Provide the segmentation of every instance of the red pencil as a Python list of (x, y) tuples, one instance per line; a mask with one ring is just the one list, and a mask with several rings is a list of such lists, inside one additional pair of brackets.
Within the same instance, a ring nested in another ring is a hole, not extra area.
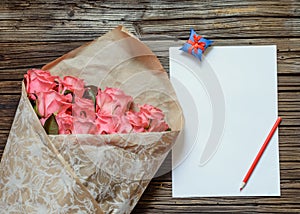
[(273, 135), (279, 125), (281, 121), (281, 119), (279, 116), (278, 118), (273, 126), (264, 143), (260, 149), (256, 157), (247, 173), (243, 180), (242, 184), (240, 188), (240, 191), (244, 188), (248, 181), (251, 175), (260, 159), (265, 150)]

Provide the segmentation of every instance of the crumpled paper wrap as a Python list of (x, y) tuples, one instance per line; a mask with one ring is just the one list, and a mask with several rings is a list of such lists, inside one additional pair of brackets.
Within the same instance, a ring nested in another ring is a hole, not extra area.
[(22, 93), (0, 165), (0, 212), (11, 213), (130, 213), (172, 147), (183, 125), (183, 114), (167, 75), (156, 56), (141, 42), (122, 27), (119, 27), (99, 38), (74, 50), (43, 67), (42, 70), (49, 70), (52, 74), (61, 76), (72, 75), (84, 79), (87, 84), (102, 87), (118, 87), (134, 98), (134, 102), (142, 104), (150, 104), (162, 109), (166, 116), (166, 120), (172, 130), (168, 132), (138, 133), (102, 135), (47, 135), (40, 123), (27, 97), (24, 84), (22, 84)]

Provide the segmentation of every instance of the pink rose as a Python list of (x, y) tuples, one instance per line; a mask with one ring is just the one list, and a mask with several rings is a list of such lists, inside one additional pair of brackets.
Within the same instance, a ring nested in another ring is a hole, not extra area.
[(72, 108), (72, 113), (74, 117), (79, 118), (77, 117), (93, 121), (95, 120), (96, 116), (94, 104), (95, 103), (91, 100), (83, 98), (75, 97), (74, 102)]
[(114, 88), (107, 88), (103, 91), (99, 90), (97, 95), (96, 98), (96, 109), (97, 113), (99, 113), (103, 115), (116, 115), (120, 116), (125, 114), (126, 111), (128, 111), (133, 101), (132, 97), (125, 94), (122, 90)]
[(74, 121), (73, 130), (72, 134), (97, 134), (98, 132), (97, 127), (95, 123), (95, 122), (86, 119), (80, 118), (74, 118), (73, 123)]
[(125, 115), (122, 116), (117, 119), (119, 119), (118, 123), (119, 122), (117, 126), (117, 133), (128, 133), (132, 131), (133, 129), (133, 128), (129, 121)]
[(130, 111), (126, 113), (126, 116), (129, 122), (133, 127), (133, 131), (136, 132), (158, 132), (165, 131), (169, 128), (167, 124), (164, 120), (164, 116), (163, 112), (159, 109), (153, 106), (146, 104), (142, 106), (138, 106), (140, 107), (140, 111), (138, 112), (134, 112)]
[(58, 124), (59, 130), (59, 134), (97, 134), (97, 128), (95, 123), (94, 122), (87, 119), (81, 118), (75, 118), (71, 115), (64, 113), (60, 113), (56, 115), (56, 120)]
[(111, 96), (106, 93), (105, 93), (99, 89), (96, 98), (96, 112), (100, 114), (100, 113), (104, 115), (112, 115), (113, 107), (111, 105), (113, 101)]
[(56, 114), (64, 112), (65, 112), (73, 105), (71, 104), (72, 96), (69, 94), (65, 96), (64, 96), (53, 90), (49, 90), (51, 91), (43, 92), (38, 92), (37, 95), (37, 106), (38, 114), (40, 117), (47, 118), (52, 114)]
[(83, 80), (72, 76), (66, 76), (62, 79), (64, 80), (60, 80), (59, 88), (59, 92), (62, 94), (64, 94), (67, 90), (74, 93), (76, 96), (81, 97), (83, 96), (84, 92), (84, 85), (85, 85)]
[(72, 134), (73, 130), (73, 119), (72, 115), (70, 115), (66, 113), (62, 112), (62, 113), (57, 114), (55, 118), (57, 122), (59, 129), (59, 134)]
[(98, 134), (110, 134), (118, 132), (116, 130), (118, 122), (118, 120), (116, 116), (108, 115), (102, 115), (97, 117), (96, 121), (98, 132)]
[(27, 71), (27, 74), (24, 75), (26, 88), (27, 94), (28, 94), (30, 99), (34, 100), (37, 98), (33, 95), (39, 92), (45, 92), (55, 88), (58, 85), (56, 84), (58, 83), (54, 82), (60, 78), (57, 76), (53, 76), (47, 71), (40, 70), (34, 69), (32, 69)]
[(127, 112), (126, 113), (126, 117), (128, 121), (132, 126), (134, 132), (144, 132), (146, 127), (147, 127), (149, 123), (148, 119), (147, 121), (143, 121), (141, 117), (139, 116), (139, 112), (135, 112), (129, 111)]
[(149, 127), (147, 131), (150, 132), (158, 132), (167, 131), (165, 130), (169, 129), (169, 127), (167, 123), (163, 120), (159, 120), (153, 119), (150, 121)]
[(139, 106), (140, 109), (140, 113), (143, 115), (141, 116), (147, 118), (151, 119), (155, 119), (162, 120), (164, 119), (164, 114), (160, 109), (148, 104), (143, 104), (145, 105)]
[(168, 124), (164, 121), (164, 113), (159, 109), (151, 105), (146, 104), (141, 106), (140, 105), (140, 110), (139, 115), (142, 119), (142, 121), (146, 121), (148, 118), (149, 122), (148, 126), (146, 129), (147, 131), (152, 132), (158, 132), (165, 131), (169, 128)]
[(104, 134), (123, 133), (129, 133), (132, 129), (132, 127), (125, 115), (121, 116), (121, 117), (113, 115), (98, 115), (96, 121), (98, 132), (98, 134)]

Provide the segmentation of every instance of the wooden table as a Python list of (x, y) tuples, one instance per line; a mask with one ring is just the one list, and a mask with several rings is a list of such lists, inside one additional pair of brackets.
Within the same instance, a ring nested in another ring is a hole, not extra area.
[(300, 0), (264, 1), (249, 0), (245, 1), (236, 0), (198, 1), (144, 1), (139, 2), (127, 0), (122, 3), (110, 1), (69, 0), (65, 1), (55, 0), (50, 1), (40, 0), (1, 0), (0, 7), (0, 157), (2, 155), (13, 119), (20, 95), (20, 88), (23, 75), (29, 68), (39, 68), (48, 62), (77, 47), (83, 43), (94, 39), (115, 27), (122, 24), (148, 45), (159, 58), (164, 66), (168, 71), (168, 47), (173, 46), (180, 46), (187, 38), (190, 27), (211, 39), (215, 41), (214, 45), (277, 45), (279, 114), (284, 119), (279, 129), (280, 143), (280, 157), (281, 197), (227, 197), (174, 199), (171, 195), (172, 182), (170, 173), (153, 179), (140, 201), (132, 213), (173, 213), (244, 212), (268, 212), (273, 213), (300, 212), (300, 85)]

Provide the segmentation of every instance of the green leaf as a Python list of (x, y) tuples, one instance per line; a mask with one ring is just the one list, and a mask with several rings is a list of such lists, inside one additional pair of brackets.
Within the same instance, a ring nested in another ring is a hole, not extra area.
[(85, 93), (84, 91), (83, 98), (84, 98), (92, 100), (95, 105), (96, 101), (96, 98), (98, 90), (99, 89), (95, 86), (91, 86), (93, 85), (90, 86), (86, 86)]
[(84, 88), (87, 88), (92, 91), (95, 96), (97, 95), (98, 91), (98, 87), (97, 87), (93, 85), (89, 85)]
[(39, 119), (40, 117), (41, 119), (41, 116), (38, 110), (37, 103), (37, 99), (33, 104), (33, 108)]
[(71, 93), (73, 97), (73, 92), (69, 90), (66, 90), (64, 93), (64, 95), (70, 94)]
[(45, 121), (44, 128), (47, 134), (53, 135), (57, 135), (58, 134), (58, 130), (59, 128), (56, 120), (54, 114), (53, 114)]

